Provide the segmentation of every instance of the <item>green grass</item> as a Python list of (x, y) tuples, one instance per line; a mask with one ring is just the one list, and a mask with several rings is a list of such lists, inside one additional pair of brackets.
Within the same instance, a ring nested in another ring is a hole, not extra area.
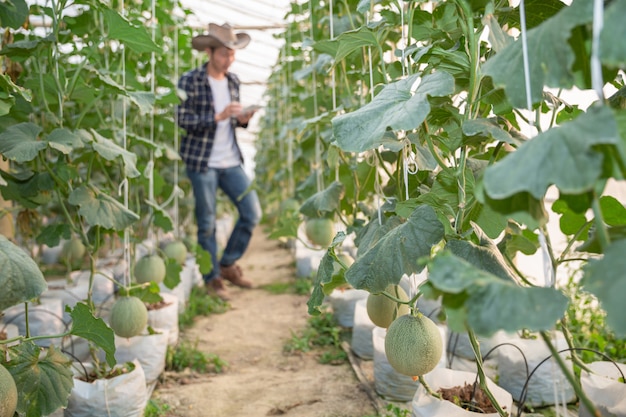
[(349, 336), (350, 332), (338, 325), (335, 318), (331, 312), (324, 311), (320, 314), (309, 318), (306, 327), (301, 332), (297, 333), (292, 332), (292, 337), (284, 345), (282, 350), (286, 353), (291, 354), (315, 351), (319, 353), (319, 362), (325, 364), (339, 364), (347, 361), (347, 355), (341, 346), (342, 341), (347, 340)]
[(167, 412), (171, 410), (171, 407), (158, 399), (150, 399), (147, 404), (144, 410), (144, 417), (162, 417), (167, 415)]
[(202, 373), (221, 373), (228, 364), (216, 355), (202, 352), (197, 349), (197, 342), (193, 344), (187, 341), (183, 341), (174, 348), (168, 347), (166, 355), (166, 363), (165, 370), (179, 372), (188, 369)]
[(183, 312), (179, 316), (179, 327), (181, 331), (193, 325), (197, 316), (208, 316), (212, 314), (220, 314), (226, 312), (231, 306), (216, 296), (208, 295), (203, 287), (193, 287), (191, 291), (187, 306)]
[(293, 281), (280, 283), (275, 283), (269, 284), (262, 286), (263, 289), (275, 295), (286, 294), (309, 295), (312, 285), (310, 279), (304, 278), (297, 278)]

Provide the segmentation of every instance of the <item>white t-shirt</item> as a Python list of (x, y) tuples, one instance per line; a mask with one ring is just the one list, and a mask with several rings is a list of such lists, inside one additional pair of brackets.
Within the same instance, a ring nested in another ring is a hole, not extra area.
[[(218, 121), (211, 154), (207, 165), (212, 168), (228, 168), (240, 165), (240, 159), (239, 154), (235, 145), (233, 127), (232, 129), (231, 120), (226, 120)], [(230, 94), (228, 87), (228, 81), (226, 77), (220, 80), (215, 79), (208, 75), (209, 83), (212, 91), (216, 115), (222, 112), (231, 101)]]

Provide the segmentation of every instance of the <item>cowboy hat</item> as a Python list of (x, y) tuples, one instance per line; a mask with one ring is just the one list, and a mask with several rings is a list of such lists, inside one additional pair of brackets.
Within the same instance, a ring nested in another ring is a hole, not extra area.
[(208, 48), (224, 46), (230, 49), (241, 49), (246, 47), (250, 41), (250, 36), (245, 33), (239, 33), (235, 34), (232, 27), (226, 23), (221, 26), (210, 22), (208, 29), (209, 29), (207, 34), (195, 36), (192, 40), (192, 47), (197, 50), (203, 51)]

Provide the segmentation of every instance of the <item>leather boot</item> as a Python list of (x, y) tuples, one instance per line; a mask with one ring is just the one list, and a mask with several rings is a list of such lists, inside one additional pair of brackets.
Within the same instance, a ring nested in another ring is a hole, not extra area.
[(228, 290), (222, 277), (219, 276), (212, 279), (208, 282), (206, 284), (208, 294), (217, 296), (224, 301), (230, 301), (230, 296)]
[(253, 286), (252, 282), (243, 278), (241, 268), (235, 264), (227, 266), (220, 265), (220, 273), (222, 277), (230, 282), (235, 285), (244, 288), (252, 288)]

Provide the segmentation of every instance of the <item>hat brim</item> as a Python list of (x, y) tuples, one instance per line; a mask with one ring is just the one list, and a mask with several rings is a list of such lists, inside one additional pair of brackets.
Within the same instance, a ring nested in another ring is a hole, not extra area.
[(223, 46), (232, 49), (242, 49), (246, 47), (249, 43), (251, 39), (249, 35), (245, 33), (236, 34), (236, 41), (232, 42), (223, 42), (212, 35), (200, 35), (192, 38), (192, 48), (198, 50), (203, 51), (209, 48), (219, 47)]

